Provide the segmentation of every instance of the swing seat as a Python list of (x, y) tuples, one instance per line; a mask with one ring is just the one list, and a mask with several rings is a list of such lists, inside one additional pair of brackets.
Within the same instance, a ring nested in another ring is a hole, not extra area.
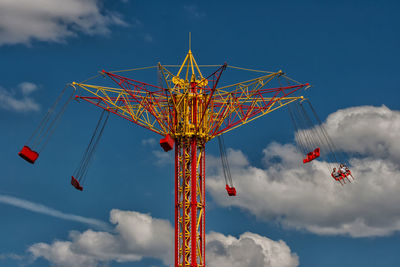
[(164, 137), (165, 138), (160, 139), (160, 145), (163, 149), (166, 153), (167, 152), (173, 149), (174, 141), (169, 134)]
[(348, 169), (347, 168), (345, 172), (339, 171), (339, 172), (343, 178), (345, 178), (349, 176), (349, 175), (352, 176), (351, 171)]
[(346, 173), (341, 173), (342, 177), (345, 178), (349, 176), (350, 174), (350, 172), (344, 172)]
[(36, 161), (39, 155), (36, 151), (30, 150), (32, 149), (27, 146), (24, 146), (18, 154), (20, 157), (24, 159), (28, 162), (32, 164)]
[(318, 147), (313, 151), (314, 153), (315, 158), (318, 158), (320, 155), (320, 148)]
[(71, 176), (71, 185), (77, 189), (78, 190), (83, 191), (83, 187), (82, 187), (77, 179), (73, 176)]
[(320, 155), (320, 148), (318, 147), (313, 151), (308, 153), (305, 159), (303, 159), (303, 164), (307, 163), (319, 157)]
[(236, 196), (236, 192), (237, 194), (235, 187), (231, 187), (228, 185), (226, 185), (226, 189), (229, 196)]
[(346, 183), (345, 177), (347, 180), (349, 180), (347, 181), (351, 183), (351, 182), (349, 178), (348, 179), (349, 173), (347, 172), (345, 173), (341, 173), (341, 180), (342, 180)]
[(342, 176), (336, 177), (332, 174), (330, 175), (337, 181), (339, 181), (343, 179), (343, 177)]

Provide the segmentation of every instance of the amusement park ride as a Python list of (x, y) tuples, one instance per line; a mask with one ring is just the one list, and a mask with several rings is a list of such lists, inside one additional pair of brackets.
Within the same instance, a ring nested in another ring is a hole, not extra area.
[[(77, 190), (83, 190), (82, 183), (87, 171), (88, 164), (94, 152), (110, 113), (114, 114), (162, 136), (160, 144), (165, 152), (175, 149), (175, 266), (205, 267), (205, 253), (205, 145), (212, 139), (283, 107), (295, 102), (299, 102), (305, 99), (301, 94), (310, 85), (306, 83), (299, 83), (288, 77), (281, 71), (274, 72), (258, 71), (231, 66), (225, 64), (218, 66), (202, 66), (197, 64), (190, 48), (181, 66), (165, 65), (159, 64), (150, 68), (157, 68), (160, 81), (159, 85), (153, 85), (120, 75), (121, 71), (101, 71), (100, 75), (112, 85), (106, 86), (74, 82), (68, 86), (73, 89), (72, 94), (58, 113), (54, 113), (62, 94), (52, 107), (19, 155), (31, 163), (35, 163), (41, 149), (46, 143), (57, 122), (71, 98), (86, 101), (103, 110), (94, 134), (80, 164), (71, 179), (71, 183)], [(227, 68), (256, 72), (258, 77), (227, 85), (220, 85)], [(229, 196), (236, 196), (236, 190), (230, 177), (229, 169), (224, 168), (225, 177), (227, 177), (226, 189)], [(319, 156), (320, 150), (316, 148), (304, 160), (304, 164)], [(221, 158), (224, 166), (228, 165), (223, 143), (220, 139)], [(201, 68), (216, 67), (209, 75), (204, 77)], [(173, 67), (179, 68), (175, 75), (169, 68)]]

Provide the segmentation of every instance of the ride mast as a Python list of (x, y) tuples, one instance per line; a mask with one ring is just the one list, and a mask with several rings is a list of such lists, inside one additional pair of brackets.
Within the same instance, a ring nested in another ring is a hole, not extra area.
[(273, 81), (286, 76), (282, 71), (274, 72), (263, 72), (262, 76), (245, 81), (225, 86), (218, 87), (221, 76), (228, 66), (224, 64), (207, 77), (203, 77), (190, 48), (176, 75), (159, 63), (157, 67), (163, 84), (159, 86), (152, 85), (119, 75), (115, 72), (102, 71), (103, 75), (113, 80), (118, 87), (109, 87), (75, 82), (71, 85), (76, 89), (82, 89), (76, 97), (86, 101), (159, 134), (165, 138), (159, 141), (166, 152), (175, 146), (175, 267), (205, 267), (205, 209), (206, 205), (205, 192), (205, 146), (208, 141), (220, 135), (280, 108), (290, 103), (303, 98), (302, 96), (291, 96), (296, 92), (310, 85), (295, 82), (286, 86), (266, 87)]

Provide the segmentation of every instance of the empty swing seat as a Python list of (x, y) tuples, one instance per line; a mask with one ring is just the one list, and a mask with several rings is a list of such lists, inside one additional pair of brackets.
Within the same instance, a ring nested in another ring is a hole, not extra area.
[(165, 138), (160, 139), (160, 145), (163, 149), (166, 153), (167, 152), (173, 149), (174, 141), (169, 134), (164, 137)]
[(78, 190), (83, 191), (83, 187), (82, 187), (77, 179), (73, 176), (71, 176), (71, 185), (77, 189)]
[(303, 164), (304, 164), (313, 160), (319, 157), (320, 155), (320, 149), (319, 147), (317, 148), (313, 151), (308, 153), (305, 159), (303, 159)]
[(314, 154), (315, 158), (318, 158), (320, 155), (320, 148), (318, 147), (314, 150)]
[(231, 187), (228, 185), (226, 185), (226, 189), (229, 196), (236, 196), (236, 192), (237, 194), (235, 187)]
[(31, 150), (28, 146), (24, 146), (18, 154), (18, 155), (24, 159), (28, 162), (32, 164), (36, 161), (39, 155), (36, 151)]

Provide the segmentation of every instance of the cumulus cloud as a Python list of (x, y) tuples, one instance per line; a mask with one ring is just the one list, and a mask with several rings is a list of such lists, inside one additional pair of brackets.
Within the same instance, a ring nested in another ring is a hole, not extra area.
[(275, 241), (268, 238), (253, 233), (247, 232), (243, 234), (238, 238), (232, 236), (228, 236), (218, 233), (213, 232), (207, 235), (206, 253), (207, 257), (207, 265), (211, 267), (295, 267), (299, 265), (298, 257), (295, 253), (291, 253), (290, 249), (283, 240)]
[(355, 153), (365, 156), (371, 156), (377, 158), (382, 158), (399, 162), (400, 160), (400, 135), (400, 111), (391, 110), (387, 107), (383, 105), (381, 107), (367, 106), (356, 107), (339, 110), (329, 116), (324, 124), (324, 126), (339, 149), (343, 151)]
[(0, 108), (11, 111), (19, 112), (38, 111), (40, 110), (40, 106), (30, 95), (39, 88), (38, 86), (32, 83), (28, 82), (24, 82), (19, 84), (17, 90), (7, 90), (0, 86)]
[[(143, 257), (160, 259), (166, 266), (173, 266), (173, 228), (168, 220), (154, 218), (147, 214), (131, 211), (123, 211), (115, 209), (110, 212), (110, 222), (116, 225), (113, 233), (88, 230), (82, 233), (72, 230), (69, 235), (69, 241), (55, 241), (51, 244), (43, 243), (38, 243), (29, 247), (28, 251), (33, 255), (34, 259), (44, 258), (55, 266), (90, 266), (96, 266), (113, 261), (122, 262), (140, 261)], [(245, 267), (261, 266), (270, 267), (281, 266), (286, 267), (299, 265), (297, 257), (283, 241), (275, 241), (259, 235), (245, 232), (238, 240), (234, 237), (211, 232), (207, 237), (207, 254), (207, 260), (210, 267), (236, 266)], [(220, 261), (227, 264), (237, 260), (241, 265), (220, 265)], [(254, 263), (263, 263), (255, 266)], [(242, 250), (239, 255), (238, 250)]]
[(31, 211), (62, 219), (67, 220), (74, 221), (87, 224), (91, 226), (95, 227), (99, 229), (108, 230), (109, 228), (108, 224), (102, 221), (96, 219), (84, 217), (72, 214), (64, 213), (55, 209), (48, 207), (44, 205), (22, 199), (2, 194), (0, 194), (0, 203), (5, 204), (11, 205), (17, 207)]
[(109, 34), (111, 25), (126, 25), (118, 13), (103, 10), (99, 0), (71, 0), (67, 1), (59, 0), (40, 0), (36, 1), (22, 0), (16, 1), (6, 0), (0, 2), (0, 45), (9, 44), (28, 44), (33, 40), (56, 42), (62, 42), (68, 37), (75, 36), (79, 33), (92, 35), (101, 34)]
[[(238, 191), (238, 197), (230, 198), (221, 193), (224, 187), (221, 169), (210, 170), (207, 182), (208, 189), (215, 201), (223, 206), (235, 206), (247, 211), (264, 221), (277, 221), (285, 227), (296, 229), (305, 229), (316, 234), (333, 235), (341, 234), (355, 237), (378, 236), (388, 235), (400, 229), (400, 194), (400, 163), (396, 160), (399, 146), (394, 129), (400, 125), (399, 112), (390, 110), (386, 107), (370, 107), (366, 106), (341, 110), (330, 115), (325, 124), (328, 132), (336, 142), (337, 146), (346, 151), (357, 152), (357, 156), (350, 159), (351, 168), (356, 178), (356, 182), (342, 187), (330, 177), (330, 164), (319, 159), (305, 165), (301, 163), (302, 156), (293, 145), (272, 143), (264, 149), (263, 167), (252, 166), (241, 151), (229, 150), (232, 175)], [(383, 148), (379, 149), (379, 143)]]
[(31, 246), (28, 250), (35, 259), (42, 257), (56, 266), (97, 266), (101, 263), (106, 263), (112, 261), (122, 262), (139, 261), (144, 257), (148, 257), (160, 259), (166, 264), (172, 262), (173, 228), (167, 220), (155, 219), (149, 215), (131, 211), (124, 211), (113, 209), (110, 213), (110, 222), (115, 224), (115, 233), (104, 232), (89, 230), (82, 233), (75, 231), (71, 231), (69, 235), (71, 241), (55, 241), (51, 244), (43, 243), (38, 243)]

